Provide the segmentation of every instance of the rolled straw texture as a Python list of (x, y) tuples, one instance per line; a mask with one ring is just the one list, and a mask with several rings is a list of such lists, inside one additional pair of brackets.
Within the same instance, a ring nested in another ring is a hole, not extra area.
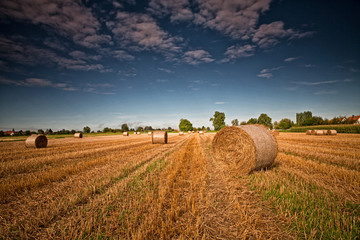
[(324, 135), (324, 130), (315, 130), (315, 135)]
[(180, 131), (179, 134), (181, 136), (185, 135), (184, 134), (184, 132)]
[(152, 134), (152, 143), (155, 144), (167, 144), (168, 140), (168, 135), (166, 131), (154, 131)]
[(25, 146), (28, 148), (46, 148), (47, 146), (48, 141), (46, 136), (44, 135), (40, 135), (34, 134), (30, 136), (25, 140)]
[(337, 135), (337, 131), (335, 130), (327, 130), (327, 134), (330, 135)]
[(258, 125), (241, 125), (243, 126), (230, 127), (226, 127), (220, 130), (215, 136), (212, 143), (212, 153), (215, 159), (223, 161), (229, 164), (233, 170), (239, 173), (243, 173), (248, 174), (255, 170), (257, 170), (271, 166), (277, 155), (277, 141), (273, 134), (265, 127)]
[(83, 134), (81, 133), (75, 133), (74, 136), (76, 138), (83, 138)]
[(312, 133), (311, 132), (313, 131), (309, 130), (306, 130), (306, 135), (311, 135)]
[(274, 136), (278, 136), (279, 135), (279, 131), (277, 130), (272, 130), (272, 132)]
[(129, 136), (129, 133), (127, 132), (123, 132), (123, 136)]

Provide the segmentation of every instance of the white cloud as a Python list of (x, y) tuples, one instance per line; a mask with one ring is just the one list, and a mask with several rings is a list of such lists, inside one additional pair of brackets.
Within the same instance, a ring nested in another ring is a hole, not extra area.
[(225, 59), (221, 60), (221, 62), (227, 62), (233, 59), (247, 57), (253, 56), (254, 54), (255, 46), (247, 44), (248, 45), (234, 45), (226, 49), (228, 50), (223, 54), (227, 56)]
[(24, 80), (12, 80), (5, 78), (0, 78), (0, 84), (14, 85), (16, 86), (35, 87), (50, 87), (55, 88), (66, 91), (76, 91), (77, 89), (73, 87), (68, 83), (60, 82), (62, 83), (55, 83), (49, 80), (41, 78), (27, 78)]
[(337, 80), (332, 80), (330, 81), (324, 81), (312, 82), (308, 82), (304, 81), (296, 82), (295, 83), (299, 85), (304, 85), (311, 86), (320, 85), (331, 84), (336, 83), (339, 81)]
[(195, 50), (193, 51), (189, 51), (185, 52), (183, 56), (183, 60), (187, 63), (193, 65), (197, 65), (201, 63), (206, 63), (213, 62), (214, 60), (211, 55), (211, 54), (204, 50)]
[(268, 69), (262, 69), (260, 73), (261, 74), (259, 74), (256, 76), (261, 77), (269, 79), (269, 78), (273, 77), (273, 76), (272, 72), (275, 71), (279, 70), (283, 68), (283, 66), (278, 66), (280, 67), (276, 67)]
[(284, 29), (284, 23), (281, 21), (277, 21), (269, 24), (262, 24), (256, 31), (252, 38), (252, 41), (256, 43), (262, 48), (268, 48), (276, 45), (281, 41), (279, 40), (285, 38), (290, 39), (298, 39), (306, 37), (313, 35), (313, 32), (304, 32), (304, 33), (291, 29)]
[(273, 75), (272, 73), (263, 73), (256, 75), (259, 77), (267, 78), (268, 79), (274, 76)]
[(158, 70), (168, 73), (173, 73), (173, 71), (169, 69), (164, 68), (160, 68), (159, 66)]
[(300, 58), (300, 56), (298, 57), (290, 57), (283, 60), (286, 62), (291, 62), (295, 60)]
[(36, 1), (32, 0), (13, 0), (11, 1), (0, 1), (0, 12), (5, 15), (15, 19), (29, 21), (35, 25), (44, 26), (48, 31), (50, 30), (71, 39), (76, 43), (91, 48), (97, 48), (101, 46), (101, 44), (110, 44), (112, 43), (110, 35), (100, 34), (101, 24), (93, 15), (91, 10), (83, 5), (82, 5), (80, 1), (66, 0), (59, 1), (47, 0)]
[(193, 19), (193, 14), (189, 6), (190, 6), (189, 1), (187, 0), (151, 0), (149, 3), (149, 8), (148, 10), (153, 14), (157, 16), (163, 17), (166, 16), (170, 16), (170, 20), (171, 22), (182, 21), (187, 21)]
[(148, 50), (152, 50), (158, 52), (166, 53), (171, 52), (169, 53), (179, 52), (181, 48), (176, 45), (177, 42), (183, 40), (178, 38), (170, 36), (170, 35), (159, 27), (154, 19), (149, 16), (145, 14), (141, 14), (122, 12), (118, 12), (116, 17), (116, 21), (111, 28), (119, 44), (123, 47), (129, 47), (133, 50), (139, 51)]
[(215, 102), (216, 105), (221, 105), (225, 104), (225, 102)]
[(235, 39), (249, 39), (254, 32), (259, 19), (259, 15), (269, 9), (271, 0), (252, 0), (244, 1), (222, 0), (198, 0), (199, 12), (195, 14), (195, 18), (194, 23), (219, 31)]

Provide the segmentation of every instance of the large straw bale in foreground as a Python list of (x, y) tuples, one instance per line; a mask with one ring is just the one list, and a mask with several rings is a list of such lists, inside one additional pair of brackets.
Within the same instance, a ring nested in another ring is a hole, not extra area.
[(81, 133), (75, 133), (74, 136), (74, 138), (83, 138), (83, 134)]
[(166, 131), (154, 131), (152, 134), (152, 143), (155, 144), (167, 144), (168, 140), (168, 135)]
[(46, 136), (44, 135), (40, 135), (34, 134), (30, 136), (25, 140), (25, 146), (28, 148), (46, 148), (47, 146), (48, 141)]
[(241, 125), (243, 126), (231, 127), (226, 127), (220, 130), (215, 136), (212, 143), (212, 153), (214, 158), (225, 162), (230, 165), (232, 169), (239, 173), (250, 173), (255, 170), (257, 170), (271, 166), (277, 155), (277, 142), (275, 137), (269, 130), (262, 126), (258, 125)]

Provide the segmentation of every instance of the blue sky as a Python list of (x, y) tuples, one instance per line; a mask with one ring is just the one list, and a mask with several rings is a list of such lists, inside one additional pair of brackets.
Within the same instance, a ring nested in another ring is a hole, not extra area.
[(305, 1), (237, 0), (152, 0), (148, 1), (132, 0), (85, 1), (67, 0), (2, 0), (0, 6), (0, 129), (76, 129), (80, 130), (87, 125), (96, 130), (106, 127), (119, 128), (124, 122), (133, 127), (150, 125), (154, 127), (177, 127), (181, 118), (188, 118), (195, 127), (210, 126), (209, 118), (217, 111), (225, 112), (227, 125), (235, 118), (242, 122), (266, 112), (275, 122), (287, 117), (294, 120), (297, 112), (312, 111), (313, 115), (330, 118), (334, 116), (360, 114), (360, 2), (356, 0), (336, 1), (309, 0)]

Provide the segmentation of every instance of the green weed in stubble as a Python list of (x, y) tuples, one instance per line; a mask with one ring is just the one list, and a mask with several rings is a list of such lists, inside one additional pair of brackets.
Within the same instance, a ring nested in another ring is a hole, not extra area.
[[(297, 178), (288, 173), (284, 179), (278, 178), (269, 179), (264, 174), (250, 175), (251, 189), (260, 191), (264, 199), (271, 202), (277, 212), (293, 218), (293, 222), (292, 226), (294, 231), (298, 234), (299, 238), (306, 238), (310, 236), (316, 239), (358, 239), (360, 236), (360, 205), (349, 202), (345, 202), (334, 194), (313, 184), (301, 182), (301, 179)], [(262, 184), (267, 180), (269, 184)]]

